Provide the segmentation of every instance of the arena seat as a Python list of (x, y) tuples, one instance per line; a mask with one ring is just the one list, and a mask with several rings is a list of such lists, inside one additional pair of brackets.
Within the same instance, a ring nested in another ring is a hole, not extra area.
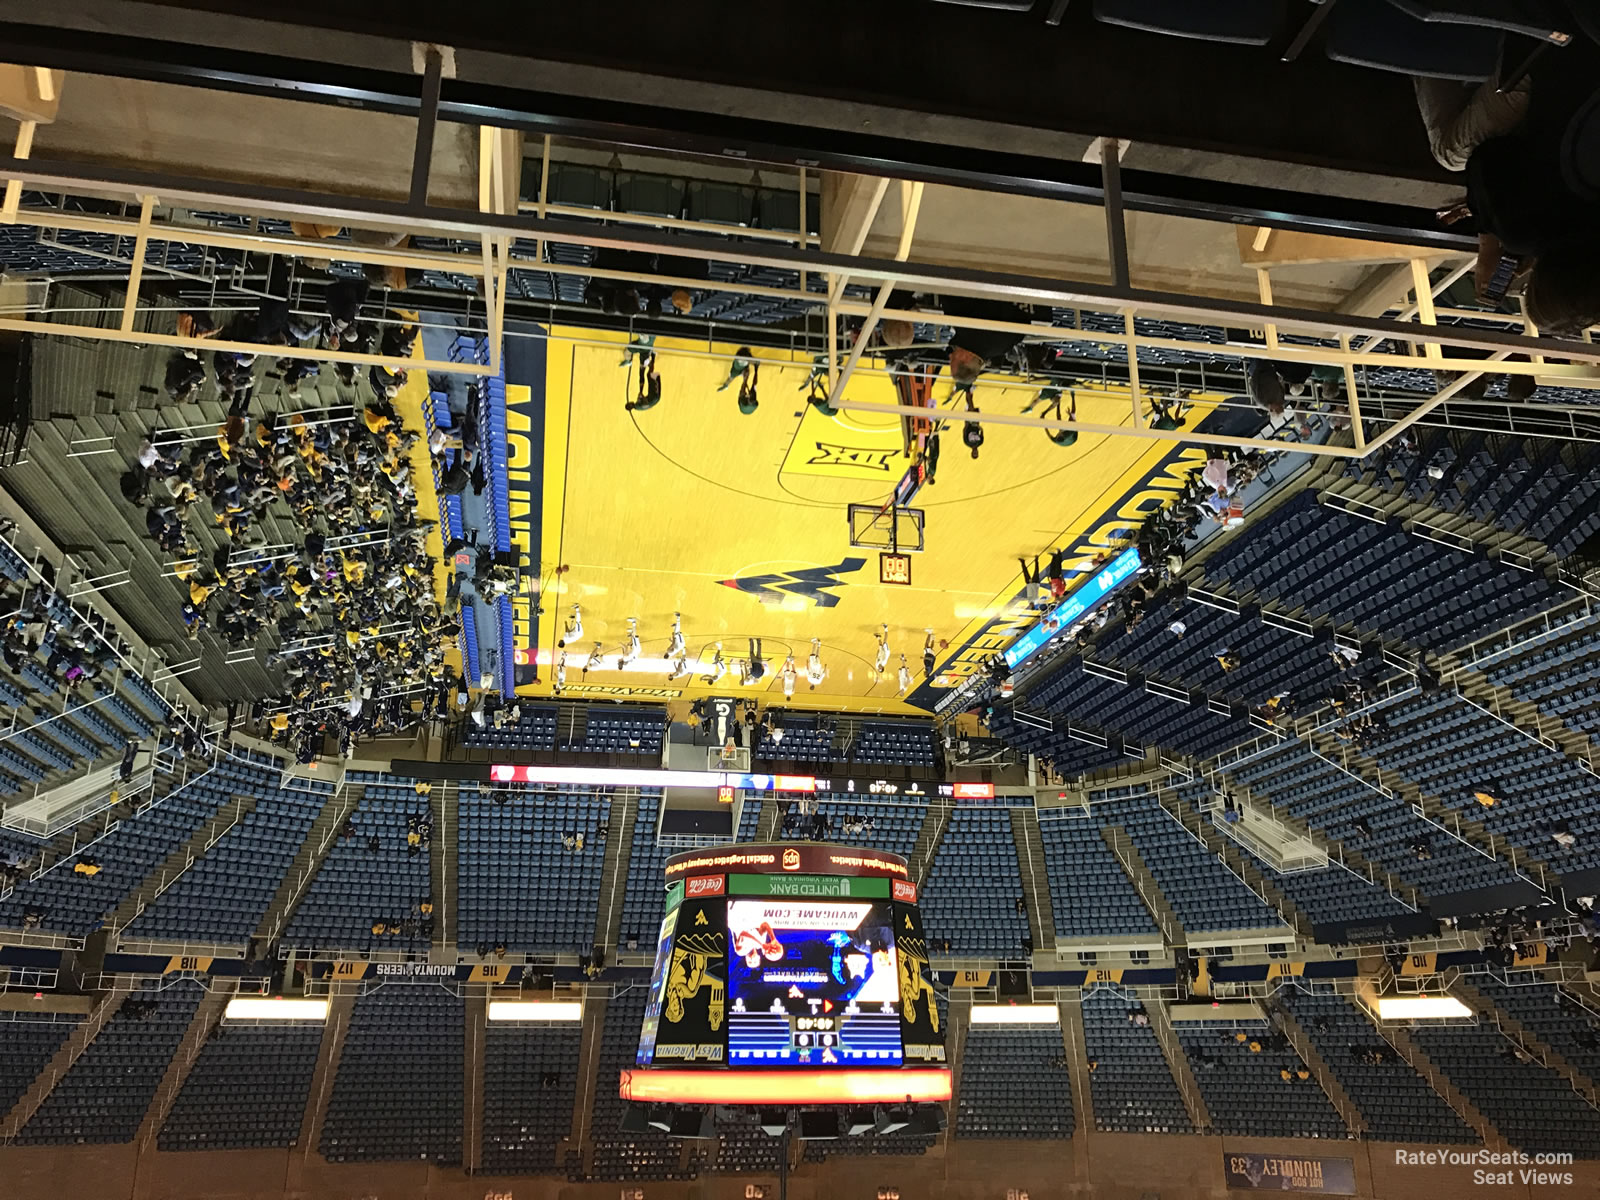
[[(1305, 1064), (1280, 1035), (1275, 1035), (1266, 1021), (1223, 1021), (1181, 1022), (1175, 1029), (1203, 1095), (1215, 1131), (1225, 1136), (1347, 1138), (1347, 1128), (1314, 1076), (1303, 1081), (1295, 1075)], [(1289, 1070), (1290, 1081), (1283, 1081), (1280, 1071)]]
[(242, 944), (251, 937), (276, 892), (284, 874), (332, 791), (331, 784), (313, 782), (305, 786), (312, 790), (279, 789), (262, 781), (252, 790), (259, 797), (255, 807), (233, 826), (128, 926), (128, 936), (140, 939)]
[(960, 1086), (955, 1101), (954, 1135), (958, 1138), (1043, 1139), (1070, 1140), (1075, 1124), (1070, 1082), (1061, 1028), (1052, 1024), (1037, 1026), (970, 1026), (963, 1042)]
[(1091, 1094), (1097, 1128), (1104, 1132), (1161, 1133), (1189, 1133), (1194, 1131), (1187, 1110), (1153, 1026), (1136, 1024), (1130, 1018), (1145, 1006), (1112, 989), (1099, 988), (1083, 993), (1082, 1006)]
[[(458, 944), (464, 948), (502, 943), (512, 950), (545, 953), (587, 952), (593, 940), (606, 843), (597, 834), (609, 821), (611, 799), (582, 787), (518, 788), (502, 791), (464, 790), (459, 797), (459, 845)], [(566, 850), (564, 838), (582, 833), (584, 849)]]
[(951, 941), (953, 954), (1018, 958), (1024, 954), (1023, 942), (1029, 935), (1028, 918), (1015, 910), (1016, 899), (1024, 895), (1014, 844), (1010, 811), (1004, 808), (983, 809), (959, 808), (952, 813), (948, 827), (923, 884), (920, 906), (925, 926)]
[[(282, 935), (285, 944), (312, 950), (343, 949), (424, 950), (430, 940), (421, 933), (388, 933), (376, 938), (370, 931), (377, 920), (390, 929), (405, 917), (420, 916), (419, 903), (430, 898), (432, 849), (424, 847), (411, 854), (407, 844), (407, 818), (429, 814), (428, 799), (416, 793), (413, 779), (352, 772), (352, 781), (362, 787), (362, 796), (349, 817), (354, 833), (335, 842), (293, 913)], [(368, 847), (375, 836), (380, 842), (376, 853)]]
[[(1562, 872), (1600, 866), (1600, 801), (1589, 775), (1564, 753), (1549, 748), (1453, 693), (1409, 697), (1382, 708), (1388, 727), (1368, 753), (1380, 766), (1397, 772), (1428, 795), (1436, 795), (1467, 818), (1482, 822), (1490, 831), (1532, 851)], [(1555, 818), (1565, 822), (1578, 841), (1571, 847), (1558, 846), (1551, 837)], [(1476, 800), (1476, 793), (1488, 794), (1497, 802), (1487, 808)]]
[[(853, 795), (817, 802), (816, 811), (826, 816), (831, 824), (826, 840), (871, 848), (907, 857), (915, 847), (927, 813), (926, 805), (909, 801), (892, 801), (869, 795)], [(785, 833), (780, 822), (779, 837), (785, 840), (810, 840), (809, 820), (801, 817), (801, 827), (792, 833)], [(871, 832), (854, 834), (845, 831), (846, 821), (866, 821), (871, 823)]]
[(632, 831), (626, 883), (619, 927), (619, 940), (624, 945), (633, 942), (641, 946), (653, 945), (664, 914), (665, 896), (664, 868), (670, 850), (658, 841), (657, 834), (661, 796), (660, 789), (641, 789)]
[(1594, 1158), (1600, 1145), (1600, 1112), (1591, 1106), (1558, 1073), (1533, 1061), (1517, 1061), (1512, 1043), (1490, 1024), (1435, 1027), (1414, 1026), (1410, 1034), (1432, 1062), (1474, 1103), (1514, 1147), (1527, 1153), (1567, 1153)]
[(42, 909), (41, 927), (78, 937), (86, 935), (163, 861), (231, 801), (236, 791), (275, 784), (276, 774), (266, 774), (260, 768), (225, 758), (210, 770), (193, 777), (143, 811), (123, 817), (115, 829), (94, 843), (90, 852), (101, 864), (101, 871), (93, 877), (72, 872), (75, 856), (60, 857), (41, 878), (20, 884), (0, 905), (0, 925), (20, 926), (27, 907)]
[[(1231, 773), (1257, 797), (1269, 799), (1272, 804), (1354, 850), (1434, 897), (1516, 882), (1518, 878), (1507, 864), (1491, 859), (1414, 815), (1401, 798), (1390, 798), (1358, 781), (1298, 741), (1285, 741)], [(1428, 842), (1428, 857), (1420, 858), (1411, 848), (1418, 840)]]
[(873, 764), (891, 764), (931, 768), (934, 764), (932, 727), (906, 722), (891, 723), (866, 723), (861, 726), (844, 755), (846, 761)]
[(782, 736), (775, 742), (764, 727), (753, 757), (759, 759), (826, 763), (844, 760), (844, 755), (833, 748), (837, 725), (836, 718), (820, 715), (787, 712), (780, 717), (778, 723)]
[(84, 1018), (80, 1014), (52, 1012), (32, 1013), (25, 1011), (4, 1013), (5, 1019), (0, 1021), (0, 1109), (8, 1112), (27, 1091), (35, 1078)]
[(1497, 31), (1480, 28), (1423, 23), (1385, 0), (1340, 0), (1331, 15), (1325, 48), (1328, 57), (1335, 61), (1397, 73), (1474, 82), (1490, 78), (1498, 67), (1502, 39)]
[(1101, 936), (1158, 935), (1157, 925), (1101, 833), (1103, 822), (1092, 812), (1084, 817), (1079, 810), (1041, 810), (1039, 824), (1049, 883), (1056, 936), (1065, 938)]
[(461, 1162), (463, 1089), (464, 1004), (455, 992), (440, 985), (391, 983), (364, 994), (355, 1002), (320, 1141), (320, 1153), (330, 1162), (419, 1160), (452, 1167)]
[[(640, 1133), (623, 1133), (620, 1128), (624, 1107), (615, 1087), (596, 1088), (591, 1115), (594, 1145), (593, 1168), (589, 1177), (595, 1181), (660, 1180), (694, 1179), (693, 1166), (687, 1173), (679, 1170), (681, 1143), (651, 1129)], [(636, 985), (612, 996), (606, 1007), (599, 1053), (598, 1079), (616, 1079), (623, 1069), (634, 1066), (648, 989)]]
[(1202, 40), (1260, 46), (1272, 40), (1284, 26), (1287, 8), (1286, 0), (1217, 0), (1201, 5), (1178, 0), (1094, 0), (1094, 15), (1098, 21), (1140, 30)]
[(471, 723), (466, 726), (464, 742), (467, 746), (530, 750), (553, 750), (556, 746), (556, 709), (552, 706), (522, 704), (520, 718), (499, 725), (489, 724), (481, 728)]
[(322, 1023), (225, 1020), (215, 1028), (188, 1075), (156, 1142), (161, 1151), (182, 1151), (285, 1147), (296, 1144), (324, 1032)]
[(484, 1050), (483, 1139), (479, 1172), (492, 1175), (547, 1174), (558, 1171), (557, 1148), (570, 1134), (580, 1066), (581, 1024), (495, 1022), (487, 1024)]
[[(1332, 994), (1313, 994), (1295, 986), (1278, 991), (1276, 999), (1289, 1011), (1367, 1123), (1365, 1136), (1372, 1140), (1430, 1144), (1477, 1143), (1477, 1133), (1465, 1123), (1418, 1072), (1396, 1054), (1368, 1018), (1362, 1015), (1346, 997)], [(1358, 1055), (1381, 1051), (1386, 1061), (1375, 1063), (1361, 1061)]]
[(1284, 918), (1268, 906), (1209, 849), (1158, 804), (1155, 797), (1142, 784), (1135, 796), (1113, 799), (1105, 792), (1090, 792), (1092, 818), (1101, 824), (1122, 826), (1186, 932), (1282, 927)]
[(1593, 1081), (1600, 1082), (1600, 1021), (1559, 986), (1543, 982), (1520, 982), (1515, 985), (1503, 983), (1490, 976), (1475, 976), (1471, 982), (1479, 993), (1509, 1015), (1573, 1067)]
[(205, 991), (197, 981), (176, 978), (163, 987), (145, 985), (133, 990), (19, 1133), (17, 1142), (34, 1145), (51, 1144), (122, 1143), (132, 1141)]

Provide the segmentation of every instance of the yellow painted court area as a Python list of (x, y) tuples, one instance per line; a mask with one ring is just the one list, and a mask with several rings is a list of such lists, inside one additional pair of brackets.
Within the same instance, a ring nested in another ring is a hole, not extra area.
[[(553, 693), (559, 641), (576, 602), (582, 606), (582, 636), (568, 646), (565, 695), (670, 697), (743, 692), (781, 703), (783, 660), (793, 654), (799, 675), (791, 705), (870, 713), (921, 712), (899, 700), (898, 667), (903, 653), (916, 687), (922, 683), (925, 628), (950, 645), (937, 651), (936, 686), (966, 672), (956, 652), (996, 617), (1015, 612), (1023, 583), (1017, 562), (1061, 545), (1077, 549), (1174, 449), (1146, 440), (1085, 434), (1071, 447), (1056, 446), (1039, 430), (990, 424), (977, 461), (962, 442), (959, 416), (944, 427), (937, 477), (912, 503), (925, 512), (926, 551), (912, 555), (910, 586), (880, 583), (879, 550), (850, 546), (847, 504), (882, 505), (909, 464), (898, 418), (846, 413), (830, 419), (805, 403), (811, 360), (759, 349), (759, 408), (748, 416), (737, 410), (738, 381), (720, 391), (734, 347), (662, 340), (655, 345), (663, 399), (648, 411), (630, 412), (624, 403), (638, 392), (637, 366), (624, 365), (626, 338), (558, 328), (548, 346), (543, 507), (540, 515), (546, 611), (537, 624), (540, 683), (520, 690), (528, 696)], [(1113, 424), (1132, 421), (1126, 391), (1077, 394), (1078, 419)], [(1036, 390), (988, 376), (975, 394), (979, 408), (1017, 413)], [(679, 612), (692, 674), (667, 681), (673, 613)], [(874, 372), (851, 383), (852, 399), (897, 403), (892, 381)], [(741, 687), (734, 661), (745, 658), (757, 637), (767, 674), (754, 686)], [(814, 690), (805, 680), (811, 638), (819, 638), (826, 677)], [(891, 660), (881, 679), (873, 670), (878, 629), (888, 624)], [(619, 670), (630, 618), (638, 618), (639, 657)], [(705, 681), (718, 644), (729, 669), (714, 685)], [(943, 409), (949, 405), (949, 383), (941, 377), (932, 394)], [(1221, 397), (1196, 397), (1195, 422)], [(598, 641), (604, 664), (582, 672)], [(1204, 457), (1190, 449), (1181, 467), (1192, 470)]]

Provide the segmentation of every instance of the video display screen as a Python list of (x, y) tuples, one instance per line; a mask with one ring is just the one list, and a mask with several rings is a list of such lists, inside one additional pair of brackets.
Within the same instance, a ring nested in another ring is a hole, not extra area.
[(660, 928), (657, 949), (636, 1058), (636, 1065), (649, 1066), (653, 1060), (669, 973), (673, 935), (679, 910), (676, 906), (666, 914)]
[(888, 902), (818, 901), (738, 899), (728, 901), (728, 1061), (730, 1065), (819, 1067), (901, 1064), (900, 985), (891, 908)]

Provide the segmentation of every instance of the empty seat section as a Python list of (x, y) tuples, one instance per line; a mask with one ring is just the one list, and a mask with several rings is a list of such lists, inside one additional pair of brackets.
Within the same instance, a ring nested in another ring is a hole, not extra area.
[(955, 1136), (961, 1138), (1039, 1139), (1065, 1140), (1073, 1136), (1074, 1118), (1069, 1073), (1060, 1025), (970, 1026), (962, 1047), (961, 1083), (956, 1100)]
[(570, 1135), (578, 1081), (582, 1027), (580, 1023), (491, 1022), (487, 1025), (484, 1052), (483, 1136), (480, 1172), (486, 1174), (551, 1174), (562, 1165), (557, 1160), (557, 1145)]
[(322, 1022), (224, 1021), (214, 1031), (191, 1069), (161, 1131), (157, 1145), (163, 1151), (240, 1149), (293, 1146), (297, 1141), (324, 1032)]
[(17, 1140), (25, 1144), (125, 1143), (132, 1140), (205, 991), (197, 981), (175, 978), (165, 988), (143, 986), (131, 992), (20, 1132)]
[(320, 1153), (330, 1162), (421, 1160), (445, 1167), (460, 1164), (462, 1142), (464, 1005), (453, 991), (434, 984), (387, 984), (356, 999), (320, 1140)]
[[(520, 787), (502, 790), (464, 790), (459, 797), (459, 944), (466, 948), (504, 943), (511, 950), (541, 953), (587, 952), (593, 941), (606, 843), (597, 834), (609, 821), (610, 799), (591, 789), (576, 787)], [(583, 849), (575, 848), (578, 834), (583, 835)]]
[(1108, 988), (1084, 993), (1082, 1006), (1091, 1093), (1097, 1128), (1105, 1132), (1183, 1133), (1194, 1132), (1186, 1107), (1153, 1027), (1132, 1020), (1145, 1006)]
[(1003, 808), (956, 808), (923, 885), (920, 904), (924, 927), (931, 943), (949, 940), (953, 954), (1018, 958), (1024, 954), (1024, 941), (1029, 935), (1028, 918), (1016, 909), (1016, 900), (1024, 895), (1012, 834), (1010, 812)]

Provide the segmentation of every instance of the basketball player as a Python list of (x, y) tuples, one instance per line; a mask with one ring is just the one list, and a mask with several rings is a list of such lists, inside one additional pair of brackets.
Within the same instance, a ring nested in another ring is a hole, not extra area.
[(565, 650), (561, 648), (558, 652), (557, 661), (557, 668), (555, 680), (555, 694), (560, 695), (566, 683), (567, 654)]
[(755, 412), (758, 406), (757, 390), (759, 375), (759, 363), (753, 362), (741, 378), (737, 406), (740, 414), (749, 415)]
[(766, 669), (762, 651), (761, 638), (749, 638), (749, 655), (746, 661), (743, 682), (749, 685), (757, 683), (765, 676)]
[(628, 635), (624, 650), (619, 656), (618, 665), (619, 670), (625, 669), (627, 665), (639, 657), (641, 646), (637, 631), (638, 622), (637, 618), (629, 617), (627, 621), (628, 627)]
[(685, 641), (681, 629), (681, 613), (675, 612), (673, 621), (671, 642), (668, 649), (667, 656), (673, 659), (685, 657), (686, 651)]
[(740, 346), (736, 352), (735, 357), (730, 365), (728, 377), (717, 387), (719, 392), (725, 390), (736, 380), (742, 380), (754, 361), (753, 351), (747, 346)]
[(583, 637), (583, 628), (580, 604), (574, 603), (572, 607), (572, 615), (564, 629), (562, 637), (558, 642), (558, 648), (577, 641)]
[(722, 645), (720, 641), (715, 643), (715, 653), (707, 673), (703, 678), (706, 684), (715, 684), (726, 671), (726, 664), (722, 654)]
[(822, 663), (820, 656), (821, 643), (819, 638), (814, 637), (811, 641), (811, 651), (808, 661), (807, 676), (809, 685), (813, 690), (824, 681), (827, 673)]
[(602, 642), (596, 641), (592, 652), (582, 669), (582, 678), (586, 681), (587, 674), (590, 669), (598, 669), (603, 665)]
[(899, 693), (904, 694), (910, 690), (912, 682), (912, 676), (907, 664), (906, 656), (902, 653), (900, 657), (900, 662), (898, 672), (898, 687)]
[(653, 350), (640, 353), (640, 369), (638, 393), (635, 399), (626, 402), (625, 408), (630, 411), (642, 411), (653, 407), (660, 401), (662, 393), (662, 383), (660, 374), (656, 369), (656, 356)]
[(877, 635), (877, 649), (873, 670), (881, 683), (887, 668), (891, 654), (888, 637), (888, 625), (884, 622)]
[(925, 630), (926, 635), (923, 659), (925, 679), (932, 680), (935, 664), (935, 649), (934, 632), (931, 627)]
[(688, 659), (686, 654), (681, 650), (676, 656), (672, 658), (671, 667), (666, 681), (671, 682), (688, 673)]
[(786, 657), (781, 672), (785, 700), (791, 700), (794, 693), (797, 676), (797, 670), (792, 654)]

